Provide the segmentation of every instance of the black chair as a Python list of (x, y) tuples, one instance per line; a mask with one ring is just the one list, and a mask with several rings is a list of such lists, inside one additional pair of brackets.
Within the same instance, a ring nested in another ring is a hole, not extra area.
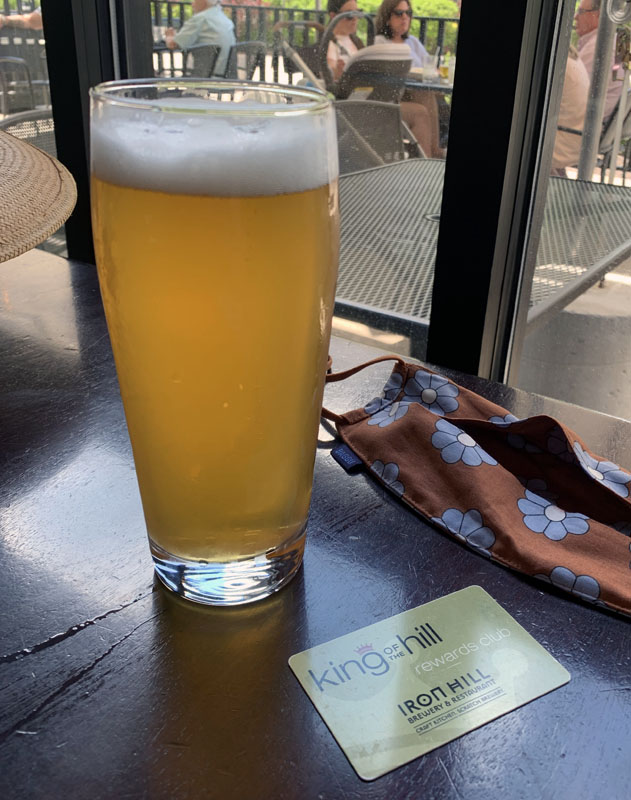
[(22, 58), (11, 56), (2, 56), (0, 60), (0, 113), (5, 115), (33, 109), (35, 105), (35, 101), (30, 71), (26, 61)]
[(405, 90), (405, 84), (412, 63), (407, 45), (387, 44), (381, 44), (362, 48), (351, 60), (335, 85), (334, 93), (337, 99), (351, 98), (356, 91), (362, 91), (366, 99), (390, 103), (399, 103)]
[[(601, 173), (601, 181), (603, 180), (606, 170), (610, 168), (612, 160), (614, 158), (614, 170), (617, 169), (617, 159), (618, 153), (614, 154), (615, 133), (616, 119), (620, 111), (620, 98), (613, 111), (610, 115), (602, 130), (598, 150), (603, 156), (603, 163)], [(628, 91), (624, 108), (624, 116), (622, 120), (620, 142), (624, 148), (623, 175), (623, 181), (628, 168), (628, 159), (627, 155), (628, 147), (628, 141), (631, 136), (631, 91)]]
[(212, 76), (221, 50), (221, 45), (202, 44), (194, 45), (183, 51), (183, 75), (186, 76), (207, 78)]
[(254, 74), (258, 66), (260, 72), (260, 80), (264, 80), (265, 72), (265, 62), (267, 51), (267, 47), (264, 42), (256, 41), (249, 41), (247, 42), (240, 42), (231, 46), (227, 62), (225, 73), (225, 78), (244, 80), (252, 80)]
[(335, 102), (340, 174), (346, 174), (389, 164), (412, 157), (424, 157), (424, 154), (413, 135), (401, 118), (400, 106), (395, 103), (386, 103), (368, 100), (343, 100)]
[(52, 112), (50, 108), (25, 111), (20, 113), (12, 114), (4, 119), (0, 120), (0, 129), (43, 150), (53, 156), (57, 158)]
[[(615, 131), (616, 119), (620, 110), (620, 99), (602, 127), (598, 145), (598, 152), (602, 157), (600, 179), (603, 183), (606, 172), (610, 167), (612, 158), (615, 158), (614, 167), (617, 171), (617, 159), (619, 152), (614, 155)], [(623, 148), (624, 159), (623, 164), (623, 182), (629, 169), (629, 158), (631, 151), (629, 144), (631, 137), (631, 89), (627, 94), (623, 121), (622, 119), (620, 142)], [(556, 130), (582, 137), (583, 131), (567, 127), (559, 124)]]
[[(350, 11), (339, 14), (332, 19), (322, 37), (320, 45), (320, 71), (325, 83), (326, 90), (332, 93), (336, 99), (346, 99), (359, 89), (365, 90), (363, 99), (393, 103), (399, 103), (405, 90), (405, 83), (411, 67), (411, 54), (406, 44), (374, 44), (374, 22), (367, 13)], [(349, 18), (365, 18), (368, 26), (367, 40), (369, 45), (352, 56), (340, 78), (336, 81), (327, 62), (327, 55), (330, 42), (334, 39), (334, 29), (340, 21)]]
[[(308, 20), (277, 21), (272, 30), (274, 35), (274, 59), (277, 66), (279, 56), (283, 56), (284, 68), (288, 75), (291, 84), (295, 73), (300, 73), (315, 84), (321, 78), (320, 65), (320, 42), (326, 27), (317, 22)], [(301, 34), (302, 42), (298, 45), (295, 40), (297, 31)], [(315, 40), (309, 43), (309, 36), (312, 30), (315, 34)], [(289, 42), (284, 36), (288, 36)]]

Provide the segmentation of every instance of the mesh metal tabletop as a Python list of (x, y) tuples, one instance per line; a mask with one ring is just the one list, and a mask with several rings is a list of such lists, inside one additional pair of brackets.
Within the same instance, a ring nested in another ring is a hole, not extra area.
[[(341, 242), (337, 300), (361, 305), (398, 315), (423, 319), (429, 319), (444, 172), (443, 160), (414, 159), (385, 167), (343, 176), (340, 180)], [(530, 302), (531, 307), (561, 308), (631, 253), (631, 190), (623, 187), (557, 178), (550, 178)]]

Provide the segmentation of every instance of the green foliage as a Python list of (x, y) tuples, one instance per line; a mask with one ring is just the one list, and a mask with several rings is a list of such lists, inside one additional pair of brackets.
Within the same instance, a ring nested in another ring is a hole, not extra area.
[(458, 11), (458, 6), (455, 0), (414, 0), (413, 7), (415, 14), (422, 16), (437, 17), (456, 18), (459, 16)]
[[(416, 15), (421, 16), (450, 18), (458, 16), (458, 7), (455, 0), (412, 0), (412, 6)], [(316, 5), (315, 0), (287, 0), (284, 2), (278, 0), (275, 2), (269, 2), (268, 5), (272, 7), (315, 9)], [(369, 13), (376, 13), (382, 0), (357, 0), (361, 9)], [(322, 0), (321, 7), (325, 9), (326, 5), (326, 0)]]
[[(416, 17), (458, 18), (458, 6), (456, 0), (410, 0)], [(268, 3), (262, 3), (272, 7), (305, 9), (316, 9), (316, 0), (276, 0)], [(455, 52), (458, 28), (457, 23), (445, 23), (445, 51)], [(430, 53), (436, 50), (438, 31), (438, 22), (428, 22), (425, 44)], [(358, 4), (361, 10), (370, 14), (376, 14), (382, 0), (358, 0)], [(411, 33), (418, 36), (420, 32), (420, 22), (414, 19), (411, 28)], [(360, 23), (358, 34), (365, 41), (365, 27)], [(327, 0), (321, 0), (320, 4), (322, 9), (326, 9)]]
[(18, 13), (28, 13), (34, 10), (38, 4), (33, 1), (29, 3), (29, 0), (22, 0), (20, 3), (19, 0), (0, 0), (0, 13), (9, 14), (9, 12)]

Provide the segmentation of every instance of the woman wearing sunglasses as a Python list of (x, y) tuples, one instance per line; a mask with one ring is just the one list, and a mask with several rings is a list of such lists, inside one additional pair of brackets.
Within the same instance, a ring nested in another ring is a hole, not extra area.
[(375, 23), (376, 35), (375, 44), (391, 42), (399, 44), (404, 43), (408, 45), (411, 53), (413, 67), (424, 67), (430, 58), (425, 48), (419, 39), (409, 33), (413, 13), (412, 8), (408, 0), (384, 0), (378, 10)]
[[(413, 67), (424, 67), (430, 61), (430, 57), (420, 40), (409, 33), (413, 12), (410, 2), (406, 0), (384, 0), (377, 12), (375, 24), (375, 44), (393, 43), (407, 45), (410, 51)], [(437, 99), (434, 93), (416, 90), (412, 92), (406, 90), (401, 103), (401, 116), (409, 127), (426, 155), (432, 158), (444, 158), (445, 151), (440, 147), (439, 134), (439, 123)]]

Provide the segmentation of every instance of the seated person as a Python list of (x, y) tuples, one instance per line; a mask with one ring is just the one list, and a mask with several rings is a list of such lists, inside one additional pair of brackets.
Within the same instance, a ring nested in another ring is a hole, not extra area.
[[(590, 83), (587, 71), (574, 48), (570, 48), (570, 52), (568, 57), (557, 124), (569, 128), (582, 131), (585, 117), (589, 87)], [(579, 160), (582, 136), (559, 130), (556, 135), (552, 160), (552, 174), (561, 176), (565, 176), (565, 168), (569, 166), (576, 166)]]
[(41, 30), (43, 27), (41, 10), (38, 6), (34, 11), (27, 13), (11, 15), (0, 14), (0, 29), (5, 25), (26, 29)]
[(406, 0), (384, 0), (377, 13), (375, 44), (392, 42), (407, 45), (410, 50), (412, 61), (412, 67), (425, 67), (430, 59), (428, 52), (418, 38), (409, 33), (413, 13), (410, 3)]
[[(594, 68), (595, 50), (599, 24), (601, 0), (581, 0), (575, 15), (575, 25), (578, 36), (578, 56), (586, 68), (588, 77), (591, 81)], [(603, 124), (607, 122), (612, 115), (616, 107), (622, 91), (622, 81), (613, 79), (613, 72), (615, 65), (615, 51), (612, 51), (610, 62), (605, 66), (609, 74), (603, 116)]]
[[(444, 150), (440, 146), (439, 119), (436, 93), (424, 91), (409, 91), (404, 94), (401, 104), (402, 118), (409, 127), (422, 148), (426, 156), (434, 158), (444, 157)], [(430, 57), (421, 42), (409, 32), (413, 11), (409, 0), (383, 0), (376, 17), (376, 44), (388, 42), (407, 45), (410, 51), (413, 66), (424, 67)]]
[(171, 28), (167, 28), (165, 35), (165, 44), (172, 49), (177, 47), (184, 50), (196, 45), (203, 44), (220, 45), (221, 49), (214, 68), (214, 75), (224, 75), (230, 48), (236, 42), (233, 23), (222, 10), (219, 0), (192, 0), (193, 16), (184, 23), (177, 33)]
[[(357, 19), (349, 18), (341, 21), (335, 26), (334, 35), (329, 43), (327, 51), (327, 62), (332, 73), (334, 80), (338, 81), (350, 57), (364, 46), (362, 42), (356, 35), (357, 25)], [(357, 0), (328, 0), (327, 9), (330, 19), (344, 12), (358, 10)]]

